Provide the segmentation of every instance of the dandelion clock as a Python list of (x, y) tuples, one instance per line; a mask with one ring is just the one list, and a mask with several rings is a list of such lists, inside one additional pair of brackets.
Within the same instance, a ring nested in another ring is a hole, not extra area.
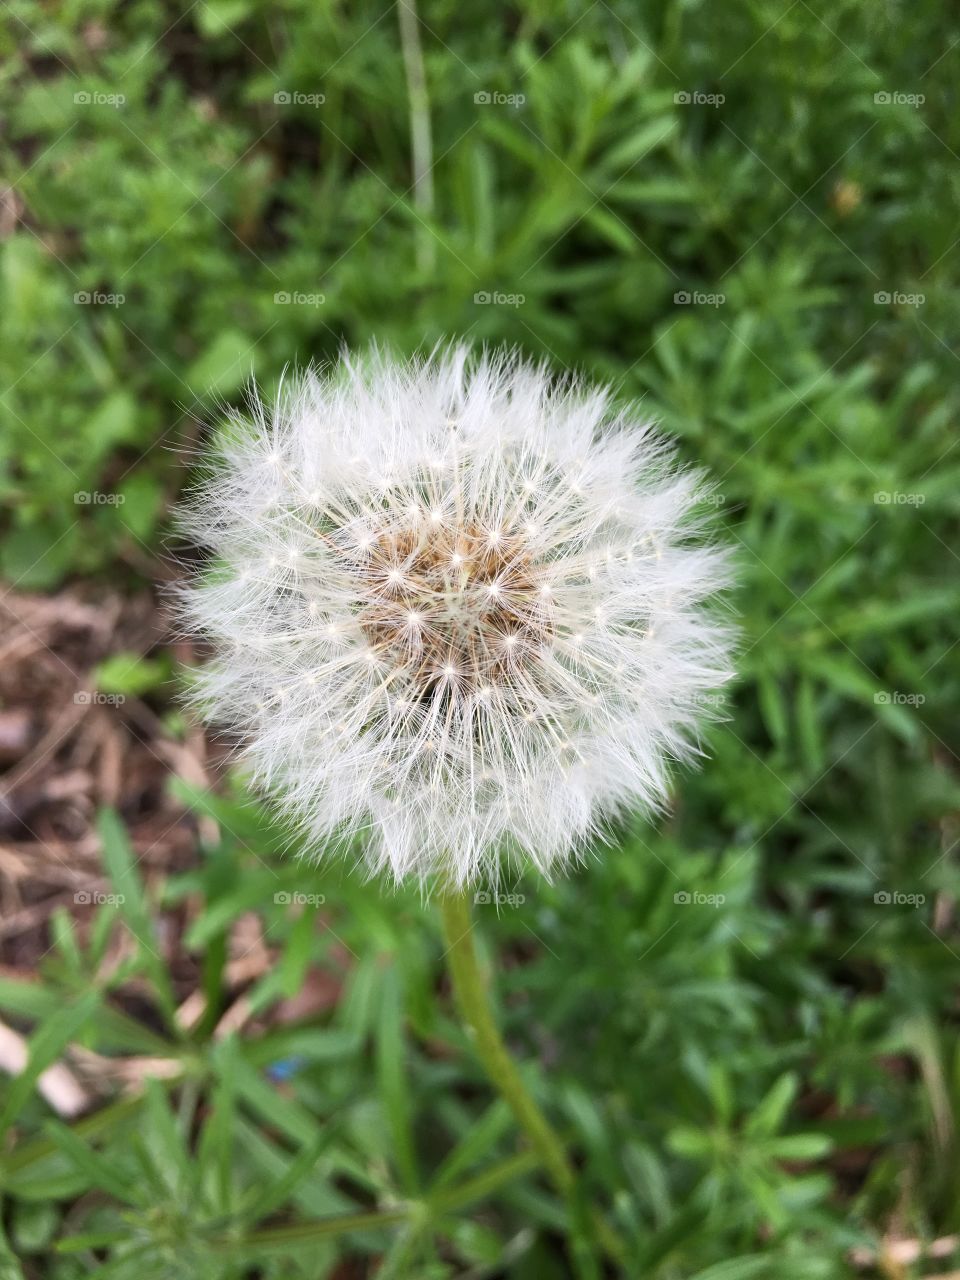
[(254, 397), (249, 412), (232, 418), (183, 514), (184, 527), (213, 553), (206, 577), (184, 591), (184, 613), (214, 648), (192, 694), (203, 715), (234, 732), (253, 777), (296, 821), (316, 856), (358, 839), (370, 871), (439, 888), (443, 900), (455, 986), (481, 1054), (558, 1185), (570, 1192), (571, 1166), (502, 1047), (477, 970), (465, 891), (496, 882), (506, 867), (530, 866), (549, 877), (585, 853), (620, 815), (664, 807), (673, 763), (693, 757), (717, 687), (730, 677), (730, 634), (711, 599), (729, 581), (727, 554), (704, 537), (702, 478), (679, 467), (666, 440), (600, 389), (510, 354), (478, 354), (456, 345), (404, 363), (377, 352), (287, 380), (269, 405)]
[(582, 851), (612, 816), (664, 804), (670, 762), (691, 756), (713, 691), (729, 676), (728, 633), (706, 601), (728, 578), (724, 551), (696, 540), (700, 479), (676, 468), (663, 438), (612, 406), (606, 390), (551, 380), (545, 369), (508, 354), (471, 359), (459, 346), (422, 361), (399, 364), (381, 356), (298, 378), (232, 426), (185, 516), (192, 536), (214, 550), (219, 567), (186, 597), (189, 616), (217, 650), (197, 681), (196, 695), (206, 715), (239, 731), (253, 774), (298, 821), (317, 853), (361, 831), (369, 868), (397, 879), (437, 880), (460, 886), (495, 880), (503, 860), (527, 861), (547, 876)]

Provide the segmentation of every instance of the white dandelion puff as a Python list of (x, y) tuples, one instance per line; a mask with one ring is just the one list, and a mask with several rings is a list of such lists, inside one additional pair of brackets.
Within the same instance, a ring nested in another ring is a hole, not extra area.
[(369, 869), (458, 887), (496, 877), (504, 859), (528, 860), (547, 876), (576, 856), (619, 814), (661, 808), (667, 800), (670, 764), (698, 753), (698, 728), (718, 701), (712, 692), (730, 677), (731, 634), (709, 598), (729, 582), (728, 554), (704, 540), (701, 477), (677, 468), (670, 446), (649, 427), (613, 407), (610, 392), (551, 375), (511, 353), (477, 355), (458, 345), (402, 364), (380, 353), (295, 377), (268, 407), (254, 397), (249, 415), (235, 415), (182, 517), (185, 529), (214, 554), (209, 573), (183, 591), (184, 614), (214, 645), (214, 657), (197, 675), (194, 698), (204, 714), (236, 732), (253, 776), (293, 814), (314, 850), (361, 833)]

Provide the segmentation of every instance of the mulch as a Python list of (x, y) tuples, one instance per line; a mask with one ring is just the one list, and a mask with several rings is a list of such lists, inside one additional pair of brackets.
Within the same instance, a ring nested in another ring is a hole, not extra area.
[(148, 655), (166, 647), (178, 660), (192, 662), (191, 645), (174, 639), (166, 612), (149, 590), (127, 595), (103, 587), (85, 586), (46, 596), (6, 591), (0, 597), (0, 964), (31, 969), (50, 946), (47, 921), (55, 908), (62, 905), (81, 920), (90, 912), (89, 895), (110, 890), (103, 877), (96, 821), (98, 810), (109, 805), (121, 814), (144, 878), (189, 865), (196, 858), (198, 823), (169, 792), (173, 774), (199, 785), (211, 784), (211, 751), (201, 728), (170, 726), (164, 720), (174, 703), (169, 697), (152, 706), (149, 698), (107, 696), (96, 689), (92, 676), (100, 662), (118, 652)]

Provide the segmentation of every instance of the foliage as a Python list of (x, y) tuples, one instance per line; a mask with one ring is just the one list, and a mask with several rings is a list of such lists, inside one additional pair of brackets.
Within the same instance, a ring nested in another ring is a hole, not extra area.
[[(509, 1036), (581, 1162), (584, 1194), (606, 1212), (630, 1250), (630, 1273), (658, 1280), (830, 1280), (848, 1272), (849, 1250), (890, 1231), (926, 1238), (957, 1230), (958, 1069), (954, 723), (958, 460), (955, 448), (958, 154), (951, 25), (940, 6), (842, 2), (827, 12), (766, 0), (716, 15), (701, 3), (465, 7), (434, 0), (419, 11), (434, 156), (432, 205), (411, 177), (410, 108), (396, 7), (206, 0), (193, 5), (87, 0), (48, 8), (14, 0), (2, 8), (4, 152), (16, 229), (0, 218), (3, 570), (10, 582), (46, 588), (75, 573), (141, 572), (161, 545), (163, 517), (199, 428), (254, 370), (269, 387), (286, 366), (376, 338), (408, 350), (450, 334), (511, 343), (604, 378), (644, 403), (716, 479), (720, 521), (741, 546), (742, 675), (702, 776), (682, 778), (674, 816), (658, 828), (624, 829), (579, 876), (549, 887), (530, 878), (508, 889), (525, 900), (477, 906)], [(38, 985), (0, 977), (0, 1013), (31, 1029), (32, 1062), (3, 1101), (6, 1270), (12, 1276), (332, 1277), (345, 1257), (384, 1257), (377, 1276), (597, 1276), (603, 1265), (521, 1150), (452, 1016), (433, 911), (414, 897), (385, 897), (338, 866), (312, 872), (291, 856), (287, 835), (241, 791), (191, 796), (223, 836), (156, 901), (146, 894), (116, 819), (104, 818), (104, 860), (122, 905), (104, 903), (87, 941), (58, 915)], [(53, 1122), (33, 1083), (70, 1041), (105, 1054), (172, 1058), (180, 1074), (71, 1126)], [(263, 1031), (215, 1038), (230, 924), (252, 909), (281, 958), (248, 994)], [(198, 906), (188, 939), (212, 1012), (189, 1034), (174, 1021), (178, 978), (159, 941), (159, 920), (188, 901)], [(330, 1016), (291, 1028), (271, 1016), (315, 968), (344, 985)], [(122, 655), (106, 683), (151, 697), (163, 665), (138, 673)], [(128, 965), (106, 975), (99, 964), (116, 929), (135, 940)], [(135, 978), (146, 984), (143, 1017), (115, 998)]]

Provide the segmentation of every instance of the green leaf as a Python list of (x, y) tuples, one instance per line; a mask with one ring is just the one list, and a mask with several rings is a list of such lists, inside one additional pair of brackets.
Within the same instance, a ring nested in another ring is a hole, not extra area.
[(393, 965), (384, 975), (381, 988), (381, 1000), (377, 1028), (377, 1072), (380, 1096), (385, 1112), (401, 1184), (408, 1195), (415, 1194), (419, 1181), (412, 1126), (412, 1107), (405, 1064), (406, 1048), (403, 1030), (403, 1010), (402, 991), (397, 966)]
[(76, 522), (65, 526), (59, 523), (17, 528), (5, 534), (0, 552), (0, 567), (7, 584), (25, 589), (50, 589), (58, 583), (71, 563), (79, 537)]
[(150, 977), (158, 1000), (171, 1026), (178, 1029), (176, 1018), (176, 1003), (168, 969), (158, 950), (159, 943), (154, 932), (152, 916), (125, 832), (116, 814), (109, 810), (103, 810), (99, 816), (98, 823), (104, 863), (119, 901), (119, 909), (128, 928), (137, 942), (139, 957)]
[(789, 723), (784, 696), (776, 680), (769, 676), (761, 676), (758, 681), (758, 689), (761, 709), (767, 729), (773, 741), (778, 744), (786, 741), (789, 735)]
[(751, 1280), (756, 1276), (770, 1275), (770, 1259), (762, 1255), (743, 1255), (710, 1266), (704, 1270), (699, 1271), (689, 1280)]
[(215, 38), (230, 32), (244, 22), (250, 14), (251, 8), (250, 0), (203, 0), (197, 11), (196, 21), (201, 32), (208, 37)]
[(158, 1081), (147, 1079), (145, 1091), (145, 1113), (141, 1132), (146, 1148), (152, 1159), (154, 1167), (174, 1200), (184, 1193), (192, 1179), (191, 1158), (168, 1101), (166, 1093)]
[(113, 654), (95, 668), (92, 679), (97, 689), (104, 693), (138, 697), (155, 688), (169, 677), (171, 668), (168, 661), (152, 660), (132, 652), (121, 651)]
[(52, 1142), (87, 1178), (89, 1185), (107, 1193), (124, 1204), (137, 1205), (142, 1203), (142, 1187), (123, 1170), (114, 1160), (97, 1152), (66, 1126), (56, 1121), (50, 1121), (45, 1128)]
[(446, 1157), (434, 1175), (431, 1185), (431, 1195), (441, 1188), (445, 1187), (489, 1153), (499, 1141), (509, 1133), (514, 1122), (510, 1109), (503, 1100), (496, 1100), (475, 1122), (471, 1123), (463, 1137)]
[(200, 398), (215, 394), (225, 395), (238, 389), (253, 373), (255, 361), (255, 347), (245, 335), (237, 330), (228, 330), (216, 336), (205, 350), (189, 365), (184, 376), (185, 384)]
[(774, 1084), (749, 1116), (745, 1126), (745, 1133), (752, 1136), (764, 1136), (776, 1133), (780, 1128), (785, 1120), (798, 1089), (798, 1080), (794, 1074), (789, 1072), (782, 1075)]
[(23, 1071), (12, 1080), (0, 1118), (0, 1134), (4, 1133), (17, 1118), (21, 1109), (33, 1091), (38, 1077), (59, 1058), (65, 1048), (85, 1026), (102, 998), (99, 989), (91, 989), (76, 999), (58, 1007), (44, 1019), (29, 1039), (27, 1063)]
[(666, 1140), (668, 1148), (675, 1154), (691, 1158), (701, 1158), (711, 1155), (714, 1149), (714, 1137), (708, 1131), (686, 1127), (678, 1127), (671, 1130), (667, 1135)]
[(784, 1135), (764, 1143), (764, 1152), (773, 1158), (781, 1160), (802, 1161), (819, 1159), (830, 1153), (834, 1144), (826, 1134), (808, 1134)]

